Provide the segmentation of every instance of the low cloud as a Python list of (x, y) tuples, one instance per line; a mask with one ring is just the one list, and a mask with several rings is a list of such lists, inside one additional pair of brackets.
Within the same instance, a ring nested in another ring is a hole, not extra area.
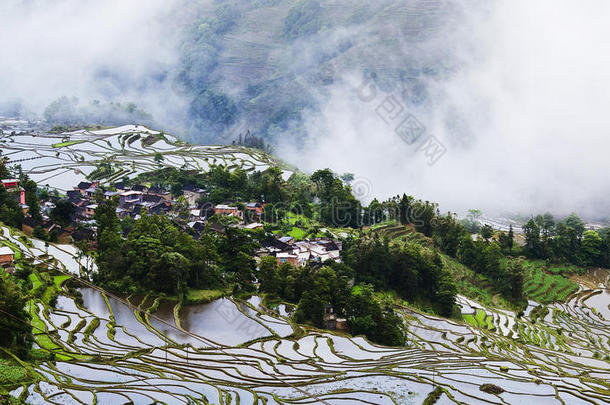
[[(361, 72), (345, 77), (320, 99), (321, 113), (310, 113), (306, 125), (309, 135), (304, 149), (296, 150), (289, 144), (283, 144), (279, 150), (287, 160), (309, 170), (327, 166), (338, 172), (353, 172), (373, 183), (372, 197), (384, 198), (403, 192), (441, 203), (441, 209), (462, 212), (472, 207), (481, 208), (491, 214), (514, 213), (528, 214), (547, 210), (561, 215), (574, 211), (592, 217), (606, 217), (610, 206), (607, 197), (610, 192), (610, 162), (607, 158), (608, 132), (607, 108), (610, 104), (610, 55), (602, 44), (609, 33), (610, 4), (603, 1), (519, 1), (501, 1), (485, 4), (462, 3), (460, 18), (450, 31), (425, 43), (417, 43), (418, 50), (445, 54), (452, 68), (432, 79), (426, 79), (427, 100), (423, 105), (403, 100), (405, 108), (426, 127), (426, 134), (435, 136), (448, 150), (432, 167), (415, 146), (406, 144), (394, 131), (394, 126), (386, 124), (375, 111), (384, 96), (367, 104), (358, 98), (356, 89), (362, 80)], [(401, 94), (400, 86), (382, 94)]]
[(133, 101), (153, 114), (161, 122), (177, 110), (176, 105), (183, 102), (171, 92), (171, 70), (178, 60), (179, 38), (174, 24), (168, 24), (178, 14), (181, 0), (107, 0), (103, 1), (83, 0), (5, 0), (0, 3), (0, 87), (4, 93), (0, 97), (0, 107), (26, 115), (40, 114), (49, 103), (61, 96), (78, 97), (83, 105), (93, 100), (121, 102)]

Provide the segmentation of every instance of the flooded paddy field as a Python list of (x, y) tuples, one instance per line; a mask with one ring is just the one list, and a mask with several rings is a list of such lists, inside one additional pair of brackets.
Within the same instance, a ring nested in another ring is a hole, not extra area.
[[(565, 303), (550, 305), (548, 315), (534, 320), (528, 316), (537, 303), (531, 302), (527, 315), (520, 317), (509, 311), (487, 308), (465, 297), (458, 297), (463, 314), (472, 314), (475, 323), (439, 318), (404, 307), (396, 307), (409, 328), (406, 347), (383, 347), (372, 344), (362, 337), (353, 337), (299, 326), (292, 323), (283, 307), (276, 311), (265, 308), (260, 297), (255, 296), (246, 301), (224, 298), (205, 304), (176, 308), (175, 301), (145, 296), (118, 296), (84, 285), (78, 289), (83, 298), (80, 304), (64, 286), (54, 309), (39, 302), (31, 309), (43, 323), (45, 332), (37, 333), (37, 345), (48, 347), (50, 341), (57, 358), (37, 366), (39, 381), (12, 391), (14, 395), (31, 404), (149, 403), (278, 404), (420, 404), (436, 389), (442, 389), (437, 403), (486, 404), (526, 403), (545, 404), (601, 404), (610, 402), (610, 322), (602, 309), (607, 305), (605, 288), (583, 288)], [(25, 254), (44, 260), (38, 243), (4, 229), (2, 239), (12, 243)], [(54, 247), (45, 260), (58, 267), (73, 250)], [(490, 385), (500, 390), (490, 393), (480, 389)], [(78, 274), (71, 266), (63, 266), (62, 271)]]
[[(533, 318), (539, 303), (532, 301), (521, 318), (511, 311), (489, 308), (466, 297), (458, 297), (464, 320), (449, 320), (425, 314), (408, 307), (396, 307), (408, 328), (408, 344), (404, 347), (379, 347), (358, 336), (354, 337), (294, 325), (283, 303), (275, 311), (265, 308), (259, 296), (244, 302), (228, 297), (205, 304), (177, 308), (175, 301), (154, 297), (116, 296), (84, 284), (79, 288), (82, 303), (64, 286), (54, 308), (36, 300), (30, 308), (41, 329), (36, 331), (36, 345), (55, 354), (55, 359), (36, 366), (40, 381), (14, 389), (13, 395), (31, 404), (203, 403), (222, 404), (421, 404), (433, 391), (441, 389), (437, 404), (610, 404), (610, 297), (607, 272), (598, 271), (587, 279), (578, 279), (581, 288), (564, 302), (549, 304), (543, 317)], [(117, 171), (101, 181), (107, 183), (159, 168), (154, 152), (163, 153), (163, 165), (203, 170), (214, 164), (260, 171), (275, 163), (269, 157), (235, 146), (194, 146), (141, 126), (126, 126), (107, 130), (75, 132), (55, 135), (27, 133), (5, 134), (0, 138), (3, 154), (38, 183), (69, 191), (104, 159), (112, 159)], [(33, 261), (78, 278), (86, 261), (71, 245), (46, 245), (2, 226), (0, 240)], [(487, 384), (499, 388), (495, 393), (482, 390)]]
[[(116, 170), (100, 180), (105, 184), (111, 184), (126, 176), (131, 178), (141, 173), (152, 171), (165, 166), (204, 171), (212, 165), (221, 165), (231, 168), (241, 168), (249, 171), (266, 169), (280, 164), (266, 154), (237, 146), (203, 145), (195, 145), (187, 144), (170, 135), (155, 131), (140, 125), (126, 125), (121, 127), (99, 130), (82, 130), (58, 134), (53, 134), (35, 130), (0, 134), (0, 147), (9, 164), (20, 164), (23, 172), (40, 185), (47, 185), (52, 188), (65, 191), (70, 190), (81, 181), (86, 181), (86, 176), (92, 172), (101, 161), (111, 161)], [(155, 153), (160, 153), (163, 157), (162, 162), (155, 161)]]

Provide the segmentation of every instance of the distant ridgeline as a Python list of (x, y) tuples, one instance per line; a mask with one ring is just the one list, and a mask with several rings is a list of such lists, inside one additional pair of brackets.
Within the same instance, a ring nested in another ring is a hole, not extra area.
[[(347, 73), (376, 73), (378, 87), (398, 92), (406, 104), (421, 104), (427, 101), (426, 81), (450, 69), (446, 54), (441, 58), (440, 53), (431, 48), (432, 41), (422, 44), (442, 31), (450, 28), (458, 10), (446, 2), (409, 2), (390, 0), (371, 2), (360, 0), (331, 5), (315, 0), (293, 0), (283, 1), (267, 0), (254, 2), (220, 3), (204, 13), (186, 29), (188, 34), (181, 48), (182, 56), (174, 87), (187, 94), (191, 101), (188, 113), (190, 139), (197, 141), (212, 141), (241, 122), (268, 141), (288, 131), (295, 141), (301, 140), (303, 112), (318, 109), (318, 97), (324, 94)], [(420, 46), (409, 46), (409, 53), (401, 47), (414, 44)], [(401, 38), (401, 41), (388, 41), (387, 38)]]
[[(161, 95), (166, 101), (175, 98), (186, 101), (185, 107), (172, 106), (175, 110), (166, 113), (172, 118), (152, 117), (142, 106), (116, 98), (112, 102), (61, 97), (49, 104), (44, 113), (45, 120), (53, 125), (67, 126), (97, 124), (113, 126), (136, 122), (184, 133), (186, 140), (198, 143), (229, 143), (242, 128), (248, 128), (254, 134), (271, 143), (279, 137), (290, 136), (293, 143), (303, 142), (305, 113), (317, 112), (334, 85), (343, 83), (344, 75), (373, 77), (378, 89), (396, 94), (407, 107), (418, 107), (430, 101), (426, 84), (453, 71), (450, 59), (432, 39), (454, 26), (459, 10), (447, 1), (406, 2), (397, 0), (368, 1), (358, 0), (331, 5), (317, 0), (264, 0), (254, 2), (218, 2), (190, 5), (193, 10), (187, 18), (176, 19), (176, 31), (183, 31), (179, 62), (158, 74), (141, 78), (143, 84), (132, 91)], [(96, 76), (96, 81), (111, 88), (129, 85), (120, 71)]]

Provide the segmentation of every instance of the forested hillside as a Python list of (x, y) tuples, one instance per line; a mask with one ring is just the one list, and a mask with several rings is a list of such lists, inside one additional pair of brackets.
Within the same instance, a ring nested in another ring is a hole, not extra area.
[(418, 48), (442, 30), (448, 29), (454, 7), (448, 6), (446, 1), (334, 1), (300, 0), (278, 1), (268, 0), (246, 3), (216, 2), (206, 7), (195, 7), (199, 16), (188, 30), (188, 35), (182, 48), (181, 71), (176, 85), (192, 98), (189, 111), (191, 137), (203, 136), (200, 140), (210, 140), (239, 124), (270, 139), (291, 129), (291, 136), (298, 136), (304, 112), (318, 108), (319, 96), (323, 97), (328, 87), (349, 73), (383, 73), (383, 87), (399, 89), (405, 102), (419, 105), (427, 100), (425, 81), (441, 75), (450, 67), (431, 51)]

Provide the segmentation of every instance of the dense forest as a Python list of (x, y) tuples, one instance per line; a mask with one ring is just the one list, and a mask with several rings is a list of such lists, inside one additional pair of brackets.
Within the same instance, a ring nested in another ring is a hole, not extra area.
[[(232, 201), (236, 203), (261, 200), (267, 203), (262, 218), (266, 225), (265, 230), (249, 231), (227, 226), (221, 234), (207, 228), (198, 241), (180, 230), (179, 214), (172, 221), (165, 217), (143, 217), (137, 220), (119, 221), (114, 214), (116, 202), (103, 201), (96, 212), (98, 227), (98, 264), (101, 270), (96, 279), (109, 289), (127, 292), (159, 291), (167, 294), (183, 296), (188, 289), (229, 289), (235, 293), (253, 293), (256, 289), (256, 281), (260, 282), (260, 290), (272, 297), (297, 304), (297, 319), (320, 327), (328, 304), (339, 315), (348, 318), (352, 330), (362, 332), (378, 343), (400, 342), (403, 335), (399, 330), (388, 329), (389, 336), (376, 336), (379, 325), (389, 323), (394, 315), (389, 304), (377, 293), (391, 290), (399, 297), (443, 316), (455, 315), (456, 286), (451, 273), (444, 267), (440, 254), (446, 254), (488, 278), (507, 301), (521, 309), (526, 303), (523, 290), (524, 274), (519, 261), (506, 261), (505, 256), (531, 255), (528, 245), (521, 249), (514, 242), (514, 233), (496, 233), (488, 226), (479, 227), (473, 220), (458, 220), (454, 213), (441, 214), (436, 204), (405, 195), (364, 206), (353, 196), (349, 184), (328, 169), (320, 170), (309, 176), (297, 172), (285, 181), (279, 168), (253, 173), (216, 166), (204, 174), (167, 168), (142, 175), (131, 182), (144, 181), (161, 188), (178, 192), (186, 185), (195, 185), (211, 191), (198, 202), (203, 205)], [(263, 260), (258, 266), (252, 256), (261, 243), (273, 239), (270, 229), (289, 214), (318, 222), (321, 226), (356, 229), (358, 235), (345, 238), (341, 264), (332, 262), (302, 267), (274, 264), (275, 259)], [(393, 241), (366, 230), (369, 226), (391, 220), (411, 227), (429, 240), (431, 245), (402, 241)], [(472, 231), (478, 232), (480, 237), (472, 239)], [(572, 224), (574, 215), (565, 220)]]
[(556, 261), (566, 261), (581, 266), (589, 266), (610, 267), (610, 228), (603, 228), (597, 231), (593, 230), (586, 230), (584, 222), (574, 213), (560, 221), (556, 221), (552, 214), (548, 213), (531, 218), (522, 228), (526, 239), (526, 244), (524, 248), (524, 253), (531, 257)]
[[(321, 327), (329, 307), (339, 316), (346, 318), (353, 333), (363, 333), (373, 341), (385, 344), (402, 344), (405, 335), (392, 309), (392, 296), (434, 313), (449, 317), (457, 315), (455, 300), (457, 289), (451, 272), (443, 263), (443, 255), (453, 258), (491, 281), (495, 290), (516, 308), (522, 308), (526, 302), (523, 289), (524, 273), (519, 261), (504, 259), (521, 255), (560, 262), (567, 261), (585, 266), (607, 265), (610, 248), (608, 228), (594, 231), (584, 229), (584, 223), (575, 214), (556, 222), (549, 214), (533, 218), (524, 227), (525, 246), (518, 247), (513, 231), (496, 233), (490, 226), (480, 227), (475, 219), (458, 220), (454, 213), (441, 214), (436, 203), (419, 200), (405, 194), (381, 202), (374, 200), (365, 207), (353, 196), (348, 176), (339, 176), (328, 169), (318, 170), (310, 176), (297, 172), (285, 180), (280, 169), (272, 167), (262, 172), (251, 172), (214, 165), (206, 174), (168, 168), (140, 175), (128, 183), (143, 182), (179, 195), (187, 184), (210, 191), (197, 202), (202, 206), (230, 202), (238, 206), (250, 201), (266, 202), (262, 217), (264, 229), (248, 230), (230, 226), (232, 221), (213, 216), (196, 239), (186, 224), (188, 206), (176, 203), (174, 215), (119, 219), (116, 215), (117, 201), (99, 198), (95, 216), (97, 226), (95, 258), (100, 272), (91, 275), (95, 282), (112, 291), (127, 293), (161, 293), (183, 300), (190, 290), (220, 290), (239, 295), (256, 293), (257, 289), (267, 294), (267, 299), (293, 303), (296, 307), (295, 320)], [(281, 231), (288, 217), (315, 224), (315, 229), (353, 229), (343, 239), (342, 262), (313, 263), (300, 267), (285, 263), (278, 266), (274, 257), (264, 258), (258, 264), (254, 257), (257, 249), (275, 238), (273, 232)], [(8, 191), (0, 187), (2, 221), (18, 227), (24, 215)], [(413, 230), (424, 239), (394, 240), (374, 232), (375, 224), (397, 223)], [(24, 183), (32, 196), (28, 202), (37, 207), (36, 184), (24, 177)], [(59, 203), (51, 214), (60, 221), (70, 214), (69, 208)], [(12, 287), (10, 276), (2, 280), (5, 294), (17, 294), (21, 289)], [(13, 336), (10, 345), (25, 340)]]

